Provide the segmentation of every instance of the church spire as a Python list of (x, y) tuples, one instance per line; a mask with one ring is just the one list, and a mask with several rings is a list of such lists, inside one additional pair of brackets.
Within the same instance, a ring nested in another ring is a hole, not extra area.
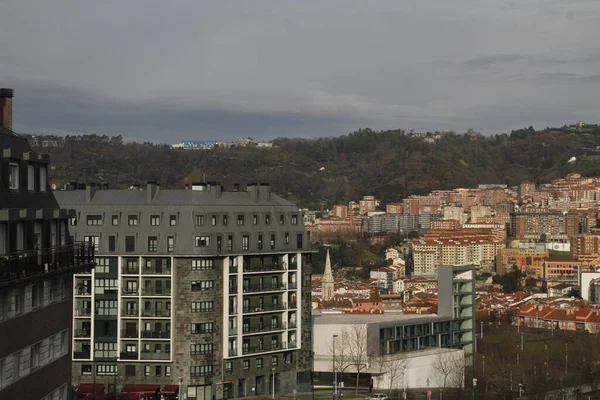
[(334, 293), (334, 278), (332, 272), (329, 248), (327, 248), (326, 261), (325, 265), (325, 269), (322, 280), (322, 294), (323, 292), (322, 300), (332, 300)]

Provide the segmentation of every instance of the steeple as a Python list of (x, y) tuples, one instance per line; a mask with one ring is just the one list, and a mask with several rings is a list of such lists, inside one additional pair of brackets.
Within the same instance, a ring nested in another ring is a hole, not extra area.
[(331, 265), (329, 248), (327, 248), (326, 261), (325, 265), (325, 269), (322, 280), (322, 300), (329, 300), (333, 299), (334, 291), (334, 280)]

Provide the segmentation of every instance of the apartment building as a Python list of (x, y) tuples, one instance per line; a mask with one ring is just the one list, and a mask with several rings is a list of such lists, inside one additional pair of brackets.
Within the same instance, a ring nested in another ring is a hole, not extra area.
[(359, 211), (360, 215), (366, 215), (370, 212), (372, 212), (376, 210), (379, 202), (376, 200), (374, 196), (364, 196), (362, 197), (364, 198), (359, 201)]
[(272, 193), (268, 185), (251, 184), (243, 191), (226, 191), (218, 184), (194, 184), (190, 190), (162, 190), (154, 183), (148, 183), (144, 190), (97, 190), (89, 185), (83, 190), (68, 190), (55, 193), (59, 203), (75, 209), (77, 213), (71, 220), (71, 230), (77, 239), (93, 243), (97, 253), (97, 269), (90, 274), (77, 274), (74, 279), (74, 299), (73, 380), (78, 383), (102, 383), (118, 391), (126, 384), (181, 385), (183, 394), (188, 400), (238, 397), (267, 394), (272, 390), (290, 392), (310, 380), (311, 349), (310, 322), (310, 241), (304, 228), (301, 214), (295, 205)]
[(12, 131), (12, 89), (0, 89), (0, 338), (0, 399), (21, 399), (50, 400), (71, 398), (71, 364), (70, 351), (72, 296), (71, 289), (72, 273), (88, 271), (94, 266), (93, 248), (85, 243), (72, 243), (68, 228), (69, 211), (59, 208), (47, 182), (49, 157), (34, 152), (26, 140)]
[(539, 251), (535, 249), (525, 248), (504, 248), (498, 250), (496, 261), (496, 273), (504, 273), (512, 271), (513, 266), (518, 268), (522, 272), (530, 275), (541, 276), (543, 275), (543, 261), (549, 257), (548, 251)]
[(570, 239), (570, 250), (571, 258), (575, 260), (581, 260), (600, 259), (600, 235), (582, 234), (583, 235), (571, 236)]
[(420, 214), (382, 214), (370, 216), (368, 219), (368, 232), (377, 234), (382, 233), (408, 233), (411, 231), (422, 231), (430, 229), (431, 222), (438, 219), (440, 215), (428, 213), (424, 213)]
[(560, 239), (566, 239), (565, 215), (561, 212), (511, 212), (510, 235), (518, 239), (528, 239), (539, 240), (545, 234), (547, 240)]

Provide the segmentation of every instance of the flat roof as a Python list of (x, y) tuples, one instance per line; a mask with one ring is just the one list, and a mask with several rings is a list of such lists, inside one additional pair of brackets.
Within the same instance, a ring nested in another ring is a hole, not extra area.
[(391, 312), (387, 311), (382, 314), (359, 314), (335, 312), (312, 311), (313, 323), (318, 325), (345, 324), (365, 324), (391, 322), (408, 322), (417, 324), (430, 322), (434, 320), (447, 320), (451, 318), (441, 316), (437, 314), (406, 314), (399, 312)]

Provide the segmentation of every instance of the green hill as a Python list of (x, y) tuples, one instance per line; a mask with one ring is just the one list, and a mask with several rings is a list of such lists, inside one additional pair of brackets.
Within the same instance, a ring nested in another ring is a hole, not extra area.
[[(579, 172), (585, 175), (600, 175), (600, 153), (595, 150), (600, 144), (599, 130), (576, 132), (569, 128), (534, 131), (532, 127), (507, 134), (484, 137), (480, 135), (447, 133), (408, 134), (400, 130), (376, 132), (365, 129), (340, 137), (309, 139), (276, 139), (274, 148), (225, 148), (210, 150), (183, 150), (147, 143), (124, 143), (121, 138), (96, 135), (66, 136), (36, 136), (31, 139), (34, 150), (52, 155), (55, 182), (59, 188), (69, 181), (107, 183), (113, 187), (128, 187), (132, 184), (155, 180), (168, 187), (177, 187), (206, 178), (230, 186), (234, 183), (269, 182), (277, 192), (302, 206), (318, 208), (320, 203), (332, 204), (357, 199), (366, 194), (373, 194), (385, 203), (397, 201), (411, 194), (425, 194), (434, 189), (449, 189), (459, 187), (473, 187), (480, 183), (505, 183), (513, 185), (525, 180), (546, 182), (572, 172)], [(568, 163), (570, 157), (577, 157), (577, 162)]]

